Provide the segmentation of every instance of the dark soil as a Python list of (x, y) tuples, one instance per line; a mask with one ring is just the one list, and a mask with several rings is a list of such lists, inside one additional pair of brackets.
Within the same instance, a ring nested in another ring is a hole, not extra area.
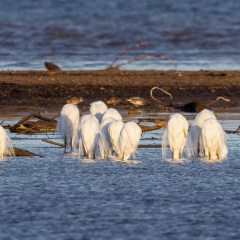
[[(140, 71), (125, 71), (114, 69), (106, 69), (108, 70), (90, 71), (58, 71), (54, 72), (48, 71), (4, 71), (0, 72), (0, 103), (2, 107), (2, 112), (43, 109), (53, 109), (60, 110), (69, 98), (74, 96), (84, 98), (83, 102), (79, 104), (80, 109), (85, 109), (89, 108), (89, 104), (94, 101), (101, 100), (105, 102), (112, 97), (116, 97), (120, 99), (115, 108), (128, 108), (132, 105), (125, 100), (130, 97), (141, 97), (150, 101), (150, 105), (146, 107), (152, 109), (161, 108), (160, 104), (151, 98), (150, 91), (152, 87), (157, 86), (169, 92), (173, 95), (173, 103), (174, 107), (194, 101), (209, 103), (214, 100), (219, 96), (231, 99), (231, 103), (220, 101), (211, 106), (214, 109), (238, 108), (240, 104), (240, 71)], [(158, 90), (154, 90), (154, 96), (162, 101), (167, 106), (170, 102), (169, 96)]]

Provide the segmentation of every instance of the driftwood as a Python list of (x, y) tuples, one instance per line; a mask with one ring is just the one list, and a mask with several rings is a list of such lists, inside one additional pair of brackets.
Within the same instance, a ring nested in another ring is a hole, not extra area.
[(19, 157), (20, 156), (36, 156), (43, 157), (43, 156), (30, 152), (26, 150), (21, 149), (14, 147), (13, 146), (15, 156)]
[(230, 133), (235, 134), (236, 134), (240, 133), (240, 124), (237, 129), (233, 131), (229, 130), (224, 131), (228, 134), (232, 134)]
[(162, 148), (162, 145), (138, 145), (138, 148)]
[(63, 144), (52, 141), (46, 139), (42, 139), (42, 141), (55, 145), (63, 147)]
[[(161, 145), (138, 145), (138, 148), (160, 148), (163, 146)], [(52, 141), (46, 139), (42, 139), (42, 141), (55, 145), (63, 147), (63, 144), (62, 144)]]
[[(167, 122), (163, 121), (159, 119), (139, 119), (137, 124), (141, 127), (142, 131), (142, 132), (151, 131), (159, 129), (163, 127), (165, 128), (167, 126)], [(142, 122), (147, 122), (156, 123), (155, 126), (146, 126), (139, 124)]]
[[(32, 113), (27, 116), (23, 118), (17, 123), (9, 128), (10, 131), (13, 132), (24, 134), (34, 134), (44, 132), (54, 132), (56, 128), (57, 121), (54, 118), (58, 117), (59, 115), (52, 118), (45, 117), (38, 113)], [(31, 121), (27, 121), (32, 118), (36, 118), (40, 120), (35, 122)]]

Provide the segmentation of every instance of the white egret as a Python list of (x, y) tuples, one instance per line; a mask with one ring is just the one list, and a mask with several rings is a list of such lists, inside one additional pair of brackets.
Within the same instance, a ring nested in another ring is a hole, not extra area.
[(113, 149), (116, 153), (117, 156), (120, 156), (120, 152), (118, 142), (119, 136), (122, 129), (124, 125), (124, 123), (123, 122), (119, 120), (114, 120), (116, 121), (111, 122), (108, 127), (108, 132), (109, 132), (112, 145)]
[(69, 103), (64, 105), (61, 111), (60, 117), (58, 122), (56, 131), (61, 133), (63, 138), (65, 150), (66, 153), (67, 148), (71, 148), (71, 151), (76, 149), (78, 133), (79, 116), (80, 114), (79, 110), (77, 106), (71, 103)]
[(213, 119), (209, 119), (205, 120), (201, 127), (200, 142), (200, 146), (205, 156), (206, 156), (211, 160), (215, 160), (219, 159), (226, 158), (228, 152), (226, 144), (226, 134), (223, 130), (220, 124), (217, 120), (212, 118)]
[(190, 155), (194, 156), (198, 156), (200, 153), (199, 143), (199, 139), (201, 132), (201, 127), (205, 120), (208, 119), (213, 118), (211, 119), (216, 119), (216, 118), (213, 112), (207, 109), (204, 109), (197, 115), (189, 131), (189, 133), (187, 141), (187, 147), (189, 154)]
[(103, 114), (108, 110), (108, 108), (106, 104), (103, 102), (101, 101), (97, 101), (90, 104), (90, 113), (96, 117), (99, 121), (101, 124)]
[(120, 156), (123, 161), (128, 159), (131, 155), (131, 159), (138, 145), (139, 141), (141, 137), (142, 131), (141, 129), (136, 123), (132, 122), (129, 122), (125, 123), (120, 133), (119, 139), (118, 142), (120, 152)]
[(162, 139), (162, 152), (163, 158), (166, 158), (166, 143), (168, 139), (168, 141), (172, 154), (172, 158), (175, 159), (180, 159), (186, 142), (188, 131), (188, 123), (186, 119), (182, 114), (177, 113), (171, 115), (169, 120), (167, 124), (167, 126)]
[(4, 128), (0, 125), (0, 158), (2, 158), (4, 156), (13, 156), (15, 155), (14, 150), (11, 143), (11, 139), (8, 136)]
[(86, 114), (88, 115), (83, 115), (80, 119), (79, 124), (78, 128), (79, 126), (79, 132), (84, 121), (91, 119), (92, 120), (99, 122), (97, 118), (94, 116), (90, 114)]
[(94, 116), (90, 114), (86, 115), (83, 115), (80, 119), (78, 128), (79, 138), (79, 151), (82, 151), (84, 156), (86, 154), (86, 150), (85, 150), (83, 142), (82, 131), (81, 132), (83, 124), (86, 120), (90, 120), (95, 121), (98, 126), (99, 124), (99, 123), (98, 119)]
[(105, 119), (110, 117), (116, 120), (118, 120), (122, 121), (122, 117), (119, 112), (115, 109), (113, 108), (109, 108), (104, 114), (102, 118), (102, 121)]
[(81, 134), (81, 145), (79, 141), (79, 151), (82, 146), (84, 147), (84, 151), (89, 159), (91, 159), (96, 158), (97, 154), (97, 148), (99, 139), (99, 123), (97, 119), (93, 116), (91, 117), (93, 118), (87, 118), (81, 125), (80, 136)]
[(102, 120), (100, 127), (100, 135), (99, 144), (100, 154), (102, 158), (107, 157), (112, 154), (113, 150), (113, 146), (112, 145), (110, 136), (108, 128), (110, 124), (110, 123), (114, 121), (114, 119), (110, 117), (103, 119)]

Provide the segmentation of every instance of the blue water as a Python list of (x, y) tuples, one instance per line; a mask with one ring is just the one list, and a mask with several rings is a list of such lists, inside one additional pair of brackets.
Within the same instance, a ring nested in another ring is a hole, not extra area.
[[(63, 149), (40, 140), (46, 138), (61, 142), (60, 136), (45, 134), (29, 136), (13, 134), (9, 134), (13, 140), (14, 146), (32, 151), (44, 157), (18, 157), (8, 158), (0, 162), (0, 239), (37, 239), (41, 240), (62, 239), (192, 239), (239, 239), (240, 231), (239, 227), (240, 215), (240, 154), (239, 150), (240, 136), (236, 134), (230, 134), (228, 144), (229, 154), (226, 160), (215, 162), (204, 161), (198, 158), (185, 160), (181, 162), (174, 162), (170, 160), (163, 160), (161, 156), (161, 149), (138, 149), (138, 154), (133, 161), (124, 162), (111, 159), (93, 160), (79, 159), (74, 155), (63, 153)], [(217, 116), (224, 130), (235, 130), (239, 124), (239, 114), (219, 114)], [(161, 144), (163, 129), (144, 133), (141, 139), (141, 144)], [(16, 122), (19, 119), (6, 119), (5, 124)], [(143, 140), (153, 136), (156, 140)], [(170, 151), (166, 157), (170, 158)]]
[[(149, 1), (127, 0), (102, 1), (94, 0), (89, 1), (41, 0), (43, 1), (27, 0), (22, 1), (14, 0), (8, 1), (0, 0), (1, 11), (0, 18), (0, 41), (1, 45), (0, 52), (0, 70), (27, 70), (31, 69), (44, 70), (44, 61), (52, 61), (64, 69), (106, 69), (118, 54), (125, 49), (143, 41), (147, 41), (148, 46), (131, 51), (117, 62), (121, 63), (136, 57), (150, 55), (167, 55), (176, 62), (178, 70), (239, 70), (240, 54), (240, 28), (239, 13), (240, 5), (239, 1), (209, 0), (196, 1), (186, 0), (177, 1), (173, 0), (153, 0)], [(140, 70), (147, 69), (168, 70), (173, 69), (173, 65), (167, 60), (153, 59), (133, 63), (124, 67), (126, 69), (133, 69)]]

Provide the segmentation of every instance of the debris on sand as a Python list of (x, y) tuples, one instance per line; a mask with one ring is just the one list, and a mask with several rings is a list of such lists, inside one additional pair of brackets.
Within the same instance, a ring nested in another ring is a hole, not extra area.
[[(50, 118), (43, 116), (39, 113), (32, 113), (23, 118), (17, 123), (9, 128), (10, 131), (13, 132), (21, 134), (33, 134), (45, 132), (55, 132), (57, 121), (54, 119), (60, 115), (58, 115), (52, 118)], [(37, 121), (27, 121), (31, 119), (31, 118), (35, 118), (40, 119)]]

